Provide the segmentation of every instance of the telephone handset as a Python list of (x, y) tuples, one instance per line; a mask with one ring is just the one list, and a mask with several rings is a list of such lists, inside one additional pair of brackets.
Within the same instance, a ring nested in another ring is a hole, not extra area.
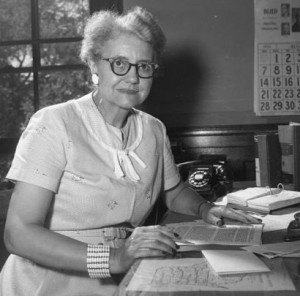
[(233, 187), (233, 173), (226, 161), (213, 161), (196, 160), (192, 161), (189, 161), (182, 163), (177, 164), (178, 168), (183, 180), (192, 188), (205, 198), (210, 201), (215, 201), (219, 197), (225, 196), (227, 193), (232, 191)]

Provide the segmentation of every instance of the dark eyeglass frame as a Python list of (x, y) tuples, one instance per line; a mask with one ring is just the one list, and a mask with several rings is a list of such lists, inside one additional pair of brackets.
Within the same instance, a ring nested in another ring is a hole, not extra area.
[[(158, 69), (159, 65), (155, 63), (151, 62), (146, 62), (134, 64), (135, 63), (131, 63), (126, 60), (119, 58), (100, 58), (100, 60), (102, 60), (106, 61), (110, 63), (111, 69), (114, 74), (118, 76), (124, 76), (130, 71), (131, 67), (135, 67), (138, 77), (145, 79), (149, 79), (154, 77), (154, 74), (157, 69)], [(113, 63), (117, 60), (121, 60), (124, 61), (129, 64), (128, 70), (124, 73), (123, 74), (117, 73), (115, 71)], [(143, 65), (145, 64), (153, 66), (154, 66), (154, 69), (152, 75), (150, 76), (145, 77), (140, 75), (139, 70), (139, 66)]]

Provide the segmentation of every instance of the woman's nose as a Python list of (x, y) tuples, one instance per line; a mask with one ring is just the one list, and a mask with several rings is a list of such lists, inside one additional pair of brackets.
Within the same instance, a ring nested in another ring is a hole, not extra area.
[(135, 82), (135, 83), (139, 81), (138, 69), (138, 65), (132, 65), (128, 73), (126, 74), (126, 78), (130, 80), (130, 82)]

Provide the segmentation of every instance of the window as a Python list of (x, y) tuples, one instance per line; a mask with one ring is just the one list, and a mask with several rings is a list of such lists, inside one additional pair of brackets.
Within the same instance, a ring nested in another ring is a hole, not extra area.
[(79, 51), (84, 24), (90, 12), (88, 0), (13, 0), (7, 1), (1, 0), (0, 5), (0, 189), (6, 186), (4, 179), (12, 160), (15, 146), (17, 140), (27, 124), (30, 117), (34, 112), (43, 107), (78, 97), (90, 91), (90, 77), (89, 70), (79, 61)]
[[(81, 38), (85, 21), (89, 15), (89, 5), (88, 0), (12, 0), (0, 2), (1, 17), (0, 22), (0, 102), (0, 120), (1, 124), (0, 133), (0, 138), (19, 137), (32, 113), (45, 106), (78, 97), (89, 91), (89, 72), (81, 63), (79, 59), (79, 53)], [(76, 85), (72, 84), (72, 79), (76, 79)]]
[(91, 12), (103, 9), (110, 9), (121, 12), (123, 7), (122, 0), (0, 0), (0, 190), (4, 188), (10, 184), (3, 181), (10, 166), (18, 139), (28, 122), (31, 115), (39, 109), (46, 106), (76, 98), (88, 93), (91, 89), (90, 72), (80, 61), (79, 54), (83, 31), (85, 23)]

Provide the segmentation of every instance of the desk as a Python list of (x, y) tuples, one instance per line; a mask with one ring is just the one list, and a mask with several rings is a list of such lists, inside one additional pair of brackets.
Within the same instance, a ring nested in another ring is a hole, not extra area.
[[(269, 296), (300, 296), (300, 258), (283, 258), (284, 263), (296, 288), (296, 291), (231, 291), (225, 292), (209, 291), (187, 292), (166, 292), (162, 293), (138, 292), (127, 292), (126, 287), (129, 283), (140, 262), (141, 261), (136, 262), (122, 280), (114, 296), (167, 296), (171, 296), (196, 295), (207, 296)], [(282, 242), (286, 231), (284, 230), (276, 230), (278, 231), (265, 232), (263, 233), (262, 242), (267, 243)], [(195, 219), (194, 217), (178, 214), (171, 212), (167, 212), (163, 219), (161, 224), (180, 222), (186, 222)], [(300, 205), (288, 208), (279, 210), (272, 213), (278, 215), (300, 211)], [(181, 257), (191, 258), (189, 257), (196, 258), (202, 257), (201, 252), (183, 252)], [(237, 248), (230, 246), (215, 246), (212, 248)]]

